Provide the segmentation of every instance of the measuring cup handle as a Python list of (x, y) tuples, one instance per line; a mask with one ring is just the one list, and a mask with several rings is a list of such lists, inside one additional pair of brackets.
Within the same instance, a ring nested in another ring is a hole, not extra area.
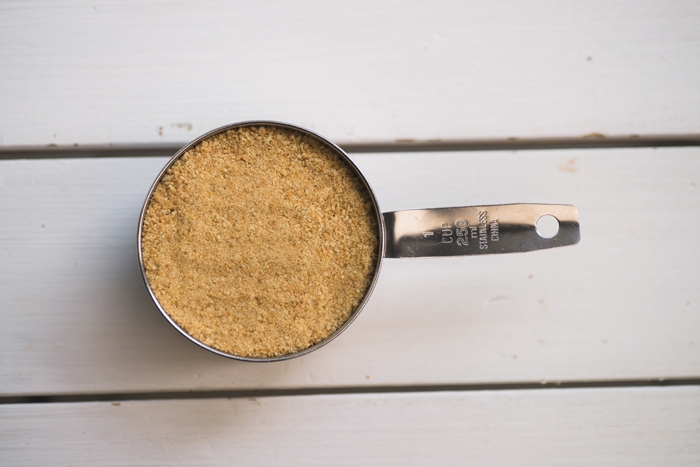
[(531, 204), (498, 205), (410, 210), (384, 213), (387, 243), (385, 257), (389, 258), (475, 255), (523, 252), (572, 245), (580, 241), (580, 232), (577, 207), (569, 205)]

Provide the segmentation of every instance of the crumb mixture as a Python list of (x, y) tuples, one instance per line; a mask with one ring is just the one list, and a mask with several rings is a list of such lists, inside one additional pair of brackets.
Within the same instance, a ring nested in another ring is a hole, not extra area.
[(378, 227), (369, 195), (351, 168), (328, 147), (312, 138), (292, 130), (266, 126), (236, 128), (213, 136), (188, 151), (170, 167), (155, 189), (144, 219), (142, 234), (142, 254), (148, 282), (164, 310), (188, 333), (203, 343), (230, 354), (249, 357), (273, 357), (297, 352), (327, 338), (350, 317), (366, 293), (373, 277), (377, 261)]

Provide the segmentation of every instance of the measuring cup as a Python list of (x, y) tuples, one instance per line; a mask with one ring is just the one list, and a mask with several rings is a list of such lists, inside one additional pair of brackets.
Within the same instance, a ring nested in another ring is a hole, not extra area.
[[(566, 246), (576, 244), (580, 238), (577, 207), (569, 205), (537, 204), (516, 204), (420, 209), (382, 213), (372, 189), (362, 173), (341, 148), (314, 132), (291, 124), (271, 121), (247, 121), (217, 128), (199, 137), (179, 150), (162, 170), (149, 191), (142, 209), (138, 229), (138, 252), (141, 274), (151, 298), (164, 317), (182, 334), (197, 345), (219, 355), (238, 360), (254, 362), (268, 362), (286, 360), (307, 354), (325, 345), (337, 337), (355, 320), (370, 298), (378, 279), (382, 263), (385, 258), (460, 256), (524, 252)], [(346, 322), (327, 338), (301, 351), (274, 357), (252, 357), (230, 354), (207, 345), (192, 336), (174, 321), (160, 303), (149, 283), (144, 264), (142, 250), (142, 232), (145, 215), (154, 191), (169, 168), (186, 152), (211, 136), (233, 129), (248, 126), (262, 126), (290, 130), (313, 138), (331, 150), (351, 168), (363, 185), (372, 204), (377, 226), (378, 249), (376, 265), (371, 282), (364, 297)]]

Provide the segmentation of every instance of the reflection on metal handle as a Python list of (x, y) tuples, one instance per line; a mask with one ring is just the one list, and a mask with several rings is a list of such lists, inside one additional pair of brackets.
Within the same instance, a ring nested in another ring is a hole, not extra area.
[[(569, 205), (530, 204), (501, 205), (412, 210), (384, 213), (387, 237), (386, 256), (391, 258), (412, 257), (426, 257), (472, 255), (523, 252), (571, 245), (576, 244), (580, 238), (577, 207)], [(559, 224), (559, 231), (551, 238), (545, 238), (537, 232), (537, 221), (546, 214), (555, 217)]]

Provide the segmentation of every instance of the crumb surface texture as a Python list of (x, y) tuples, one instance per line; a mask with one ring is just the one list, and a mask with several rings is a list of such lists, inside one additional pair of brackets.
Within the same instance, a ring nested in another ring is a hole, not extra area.
[(233, 129), (211, 136), (188, 151), (169, 168), (156, 187), (146, 211), (142, 231), (142, 256), (148, 282), (165, 312), (190, 335), (205, 344), (229, 354), (246, 357), (276, 357), (300, 351), (326, 339), (351, 316), (367, 292), (376, 270), (378, 246), (378, 227), (373, 207), (367, 191), (352, 169), (328, 146), (299, 132), (271, 126), (247, 126)]

